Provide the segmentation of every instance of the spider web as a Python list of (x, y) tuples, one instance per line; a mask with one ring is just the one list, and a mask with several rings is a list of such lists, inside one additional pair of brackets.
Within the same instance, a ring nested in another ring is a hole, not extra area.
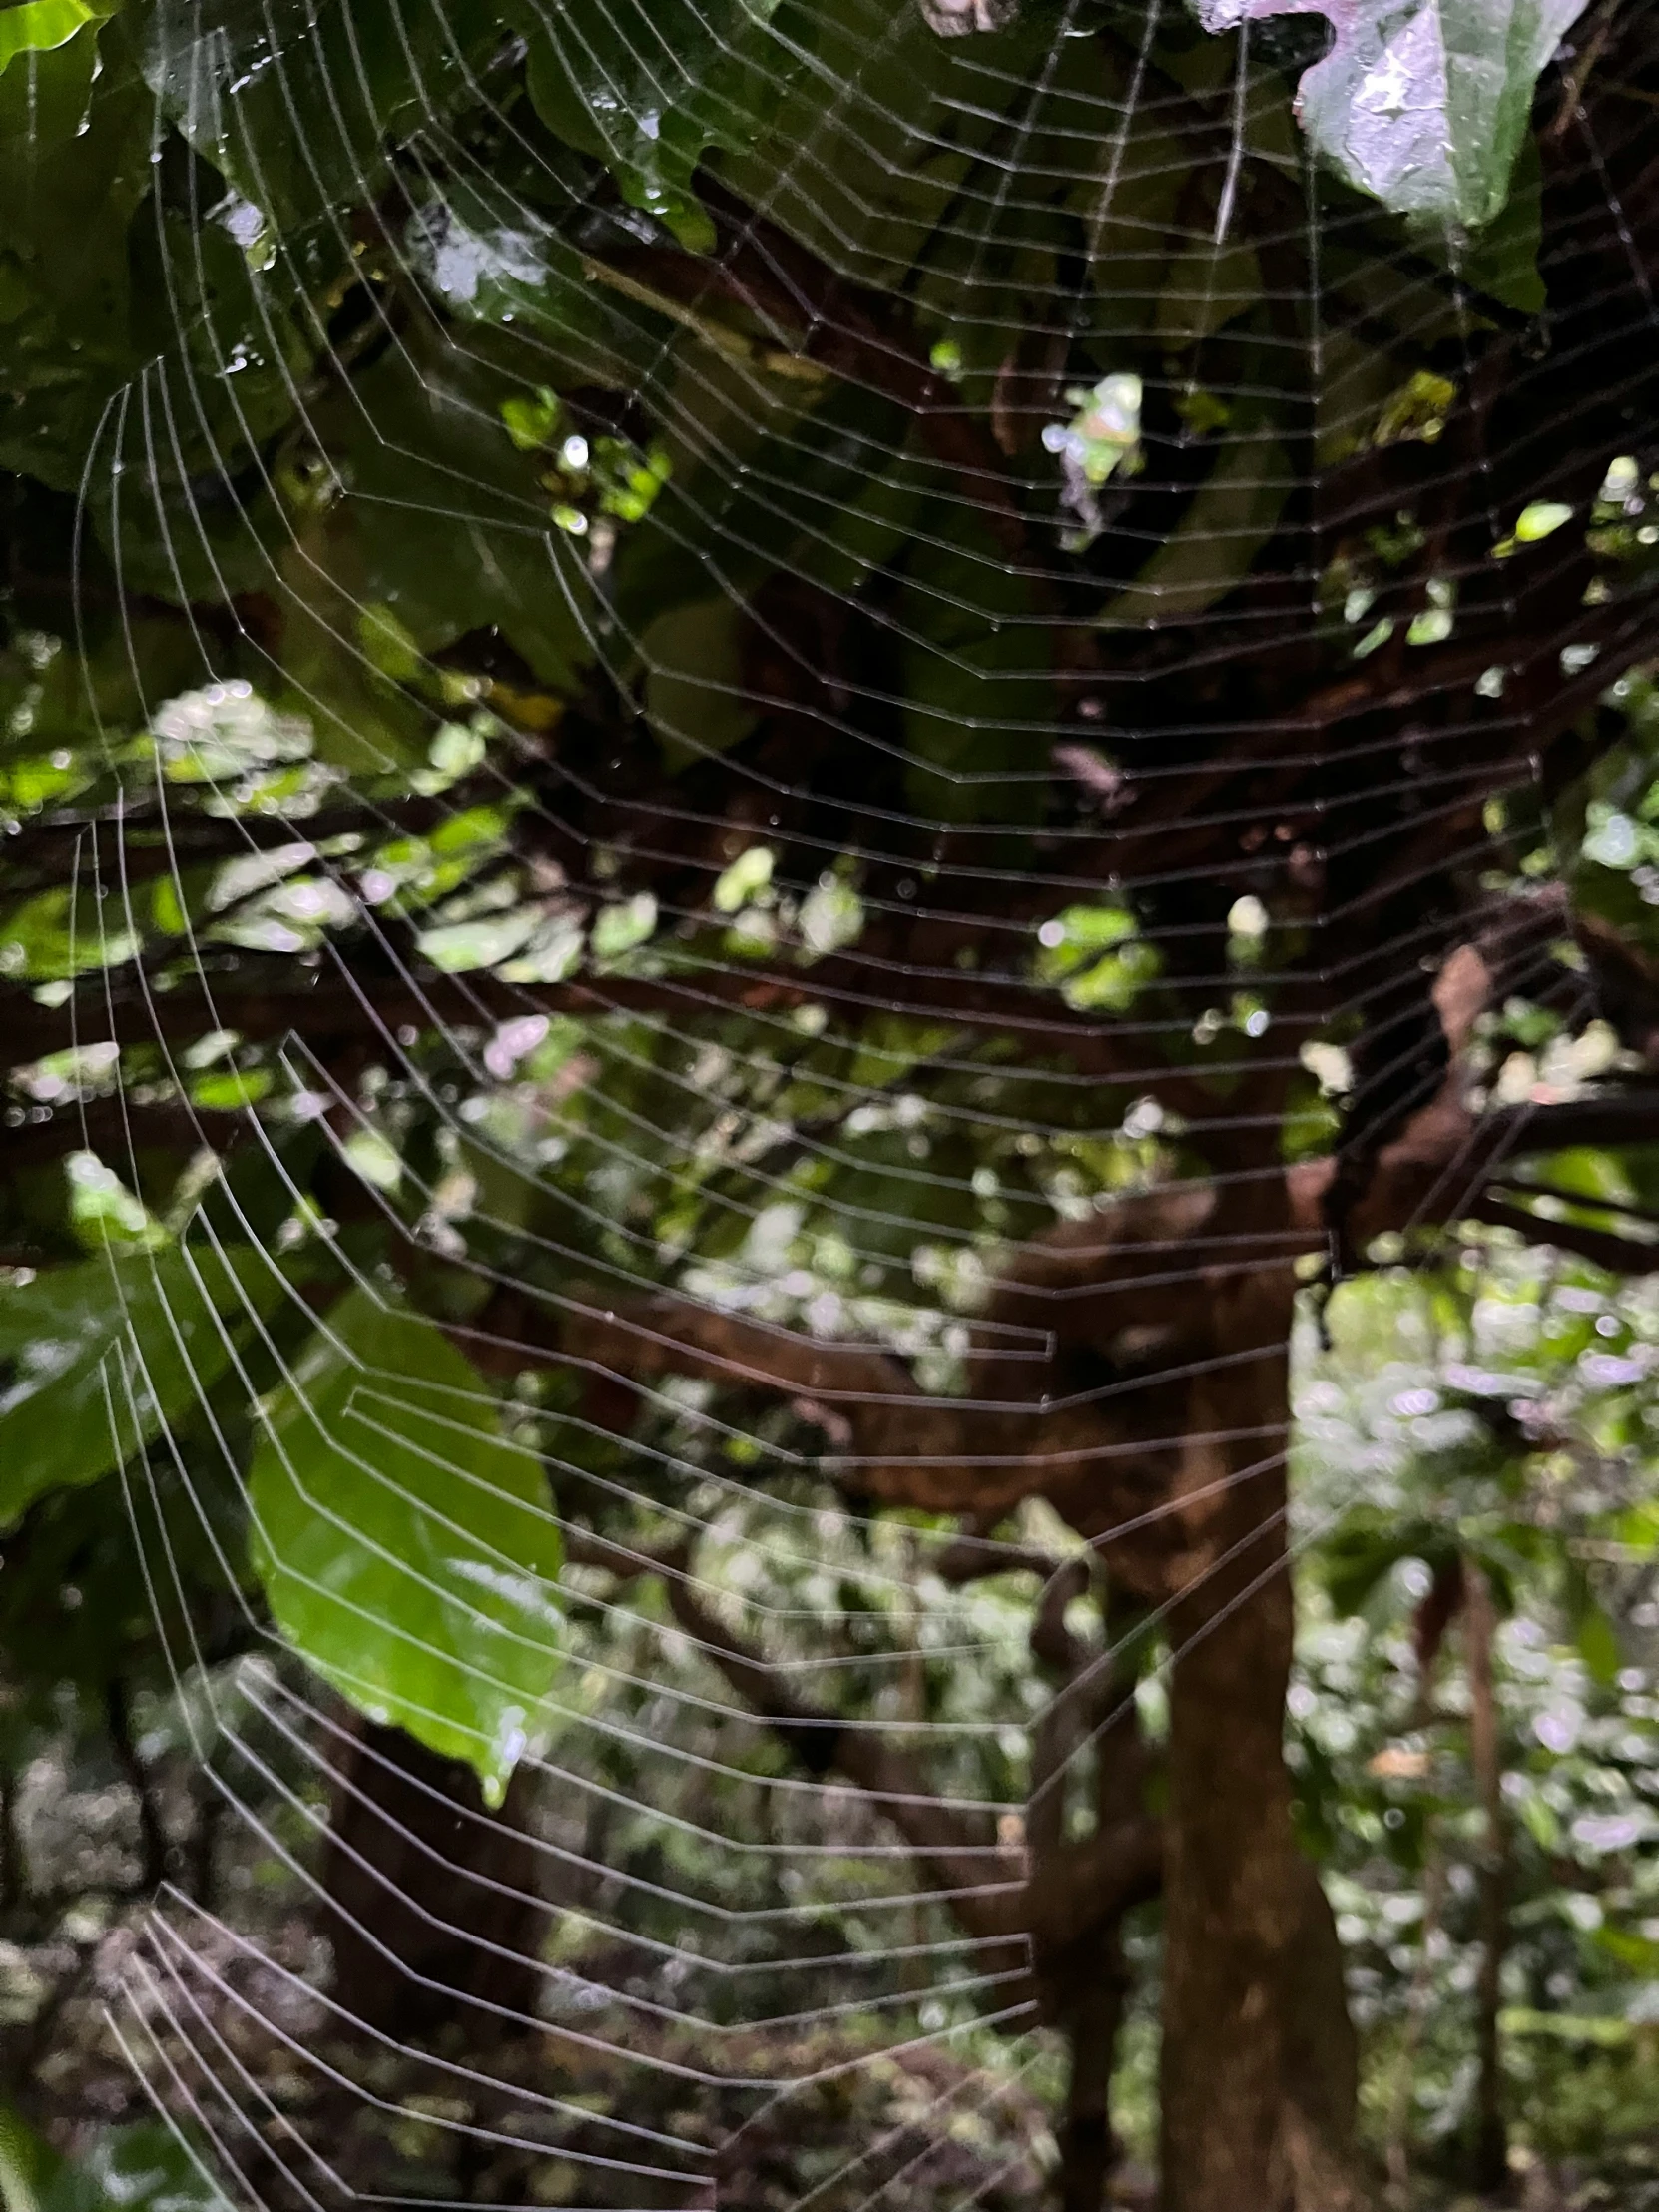
[[(1291, 116), (1306, 24), (1208, 38), (1169, 2), (987, 18), (870, 6), (711, 10), (162, 5), (136, 37), (153, 113), (155, 361), (108, 405), (82, 483), (85, 641), (123, 632), (144, 729), (106, 732), (121, 795), (85, 832), (75, 915), (99, 989), (70, 998), (73, 1046), (140, 1045), (206, 1154), (262, 1161), (258, 1184), (213, 1171), (175, 1249), (114, 1266), (134, 1322), (107, 1379), (139, 1560), (206, 1772), (336, 1944), (380, 1957), (388, 2004), (365, 2020), (224, 1915), (169, 1890), (125, 1968), (114, 2032), (225, 2189), (264, 2204), (444, 2200), (339, 2147), (418, 2065), (425, 2127), (527, 2202), (699, 2207), (736, 2191), (825, 2105), (848, 2115), (792, 2199), (855, 2212), (902, 2188), (957, 2205), (1029, 2196), (1041, 2163), (1028, 2089), (1052, 2064), (1019, 1897), (1035, 1854), (1103, 1828), (1137, 1682), (1184, 1648), (1195, 1591), (1273, 1535), (1289, 1437), (1198, 1415), (1282, 1340), (1189, 1348), (1181, 1319), (1234, 1273), (1354, 1265), (1339, 1206), (1262, 1231), (1248, 1194), (1276, 1177), (1283, 1101), (1326, 1115), (1355, 1185), (1446, 1077), (1428, 992), (1452, 947), (1481, 939), (1489, 997), (1587, 1001), (1516, 903), (1515, 836), (1559, 780), (1549, 748), (1637, 656), (1649, 611), (1640, 565), (1586, 541), (1642, 498), (1654, 399), (1641, 164), (1573, 90), (1494, 243), (1414, 236), (1322, 170)], [(1120, 1558), (1224, 1492), (1268, 1499), (1228, 1548), (1125, 1600)], [(1442, 1223), (1491, 1156), (1477, 1133), (1438, 1164), (1416, 1211)], [(125, 1096), (85, 1142), (141, 1188), (144, 1129)], [(157, 683), (146, 641), (158, 602), (187, 610), (193, 665)], [(866, 2125), (853, 2083), (909, 2079), (901, 2117)], [(420, 2007), (459, 1992), (461, 2032), (432, 2040)], [(278, 2097), (253, 2049), (281, 2050), (304, 2091)], [(1000, 1682), (993, 1713), (955, 1693), (973, 1669)], [(1112, 1267), (1128, 1270), (1106, 1325), (1087, 1306)], [(317, 1161), (357, 1216), (321, 1217)], [(1275, 1540), (1228, 1604), (1286, 1568)], [(1351, 1063), (1318, 1101), (1318, 1041)], [(248, 1094), (203, 1105), (215, 1064)]]

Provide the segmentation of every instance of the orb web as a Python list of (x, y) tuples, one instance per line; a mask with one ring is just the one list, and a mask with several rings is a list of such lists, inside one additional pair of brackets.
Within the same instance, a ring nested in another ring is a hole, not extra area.
[[(51, 1042), (136, 1055), (142, 1089), (83, 1099), (83, 1147), (136, 1191), (161, 1117), (194, 1153), (195, 1194), (173, 1237), (111, 1258), (131, 1325), (105, 1373), (135, 1551), (211, 1785), (329, 1949), (165, 1887), (111, 2005), (121, 2047), (227, 2191), (260, 2204), (482, 2201), (595, 2205), (1013, 2203), (1042, 2184), (1052, 2027), (1071, 2005), (1034, 1899), (1055, 1868), (1111, 1863), (1126, 1898), (1150, 1894), (1148, 1686), (1324, 1530), (1288, 1523), (1288, 1415), (1253, 1420), (1248, 1383), (1282, 1360), (1296, 1271), (1314, 1303), (1364, 1264), (1378, 1176), (1409, 1186), (1394, 1234), (1430, 1236), (1542, 1141), (1551, 1106), (1488, 1099), (1456, 1073), (1481, 1013), (1515, 999), (1588, 1007), (1547, 872), (1519, 866), (1649, 635), (1648, 566), (1636, 537), (1653, 447), (1652, 178), (1635, 105), (1554, 63), (1502, 218), (1478, 236), (1412, 228), (1333, 175), (1294, 118), (1306, 23), (1208, 32), (1173, 1), (1087, 7), (270, 5), (160, 1), (110, 61), (147, 117), (155, 357), (105, 405), (81, 480), (80, 651), (141, 705), (106, 728), (108, 796), (81, 830), (76, 966)], [(1622, 81), (1654, 75), (1632, 28)]]

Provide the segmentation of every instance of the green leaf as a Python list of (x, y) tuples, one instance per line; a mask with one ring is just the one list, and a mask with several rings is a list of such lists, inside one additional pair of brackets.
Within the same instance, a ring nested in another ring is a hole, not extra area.
[(1313, 143), (1347, 180), (1393, 211), (1429, 224), (1473, 231), (1493, 220), (1504, 207), (1529, 116), (1535, 82), (1588, 0), (1193, 0), (1204, 28), (1216, 33), (1286, 13), (1319, 12), (1329, 17), (1337, 35), (1328, 55), (1304, 73), (1298, 95), (1298, 114)]
[(21, 54), (52, 51), (68, 42), (85, 25), (103, 21), (114, 11), (112, 6), (89, 6), (86, 0), (25, 0), (25, 4), (0, 12), (0, 72)]
[[(499, 373), (458, 348), (410, 345), (393, 350), (355, 378), (351, 400), (323, 419), (331, 457), (353, 496), (330, 509), (308, 551), (340, 585), (346, 599), (381, 609), (381, 628), (404, 643), (406, 659), (391, 672), (401, 677), (470, 632), (498, 629), (541, 684), (560, 692), (573, 688), (588, 649), (580, 617), (587, 588), (587, 570), (544, 532), (545, 506), (531, 465), (502, 425), (503, 408), (512, 403)], [(344, 635), (350, 635), (350, 605), (328, 609)], [(320, 595), (314, 581), (302, 593), (307, 602)]]
[(64, 2157), (9, 2107), (0, 2107), (0, 2194), (8, 2212), (224, 2212), (226, 2201), (180, 2135), (164, 2122), (152, 2119), (102, 2133), (76, 2158)]
[(1590, 1603), (1577, 1623), (1576, 1640), (1579, 1651), (1595, 1680), (1605, 1686), (1616, 1681), (1622, 1662), (1617, 1633), (1605, 1610), (1598, 1604)]
[(1068, 1003), (1080, 1009), (1104, 1008), (1117, 1014), (1128, 1010), (1142, 986), (1157, 975), (1161, 963), (1157, 949), (1139, 938), (1134, 915), (1123, 907), (1074, 905), (1043, 924), (1038, 934), (1039, 950), (1035, 969), (1041, 981), (1059, 984)]
[(1470, 294), (1481, 294), (1530, 317), (1545, 307), (1546, 289), (1537, 265), (1542, 245), (1542, 166), (1535, 138), (1528, 136), (1523, 142), (1504, 207), (1490, 225), (1469, 242), (1454, 241), (1461, 277)]
[[(28, 474), (69, 493), (79, 489), (108, 398), (142, 368), (146, 347), (135, 337), (129, 220), (154, 179), (149, 157), (151, 102), (145, 87), (121, 60), (115, 24), (101, 36), (90, 22), (61, 44), (35, 45), (26, 64), (0, 69), (0, 202), (7, 212), (0, 256), (0, 467)], [(0, 28), (22, 16), (40, 20), (32, 6), (0, 14)]]
[(1136, 579), (1110, 603), (1101, 619), (1104, 628), (1146, 628), (1207, 611), (1240, 585), (1277, 525), (1292, 486), (1292, 468), (1284, 449), (1272, 436), (1245, 437), (1221, 447), (1210, 475), (1195, 493), (1177, 530), (1150, 558)]
[(998, 556), (995, 539), (983, 522), (955, 519), (946, 541), (918, 544), (910, 559), (905, 615), (913, 633), (903, 652), (904, 726), (910, 755), (905, 776), (906, 798), (918, 813), (946, 822), (1030, 822), (1040, 816), (1048, 781), (1048, 738), (1054, 709), (1048, 662), (1052, 647), (1047, 631), (1034, 621), (1029, 579)]
[(745, 691), (740, 611), (729, 599), (717, 598), (669, 608), (653, 620), (641, 638), (640, 651), (645, 668), (644, 703), (646, 716), (662, 747), (666, 766), (676, 771), (735, 746), (755, 728), (759, 718)]
[(717, 912), (734, 914), (771, 885), (775, 856), (770, 846), (756, 845), (747, 848), (726, 868), (717, 880), (711, 896)]
[(851, 1089), (880, 1089), (897, 1080), (946, 1045), (955, 1033), (949, 1026), (922, 1025), (895, 1014), (872, 1015), (862, 1029), (846, 1080)]
[(741, 149), (759, 134), (763, 109), (778, 97), (773, 75), (787, 63), (763, 29), (770, 9), (759, 0), (726, 0), (707, 8), (684, 1), (572, 0), (554, 23), (537, 8), (524, 9), (530, 98), (540, 117), (567, 143), (608, 165), (628, 203), (660, 219), (689, 249), (706, 250), (714, 244), (715, 228), (696, 195), (694, 177), (705, 151), (711, 146)]
[(1557, 2011), (1545, 2012), (1522, 2007), (1505, 2007), (1498, 2015), (1498, 2029), (1506, 2036), (1536, 2036), (1584, 2046), (1617, 2049), (1630, 2042), (1633, 2032), (1630, 2020), (1610, 2015), (1573, 2015)]
[(657, 926), (658, 910), (655, 896), (647, 890), (631, 898), (602, 908), (594, 919), (591, 935), (594, 956), (601, 961), (618, 959), (648, 941)]
[(520, 949), (536, 931), (540, 918), (535, 908), (526, 906), (509, 912), (441, 926), (421, 932), (417, 940), (422, 955), (443, 972), (464, 972), (496, 965)]
[(500, 409), (502, 419), (514, 444), (520, 451), (535, 452), (551, 445), (563, 415), (563, 405), (556, 393), (544, 385), (531, 397), (513, 396), (503, 402)]
[(1357, 1614), (1399, 1561), (1416, 1555), (1435, 1567), (1450, 1549), (1444, 1533), (1374, 1507), (1357, 1506), (1323, 1547), (1326, 1586), (1333, 1609), (1340, 1617)]
[(61, 1484), (93, 1482), (116, 1466), (137, 1446), (188, 1415), (230, 1363), (227, 1329), (248, 1312), (271, 1308), (283, 1292), (283, 1280), (262, 1255), (247, 1250), (180, 1247), (158, 1253), (128, 1251), (45, 1272), (0, 1294), (0, 1524), (11, 1525), (37, 1496)]
[(1571, 519), (1574, 509), (1567, 503), (1556, 501), (1534, 501), (1523, 510), (1515, 525), (1514, 536), (1521, 543), (1536, 542), (1550, 535)]
[(358, 1288), (339, 1301), (265, 1413), (267, 1436), (255, 1456), (249, 1484), (253, 1560), (280, 1631), (307, 1662), (375, 1721), (400, 1725), (433, 1750), (472, 1764), (491, 1803), (499, 1804), (514, 1766), (529, 1744), (558, 1662), (561, 1618), (550, 1589), (561, 1569), (562, 1550), (537, 1459), (508, 1445), (481, 1377), (434, 1323)]
[(1629, 1171), (1629, 1161), (1620, 1153), (1588, 1147), (1576, 1147), (1544, 1156), (1530, 1163), (1526, 1172), (1550, 1190), (1582, 1198), (1587, 1204), (1641, 1208), (1641, 1197)]
[[(390, 166), (399, 133), (469, 101), (474, 77), (500, 38), (499, 14), (480, 0), (456, 0), (443, 17), (411, 15), (390, 0), (358, 0), (350, 11), (288, 12), (279, 24), (241, 0), (205, 0), (205, 5), (163, 0), (145, 18), (143, 68), (164, 117), (248, 199), (289, 233), (375, 193)], [(307, 132), (294, 129), (300, 116), (327, 120)], [(318, 233), (310, 250), (330, 251)]]
[(804, 947), (811, 956), (823, 956), (841, 949), (857, 940), (864, 926), (865, 914), (863, 901), (849, 884), (831, 874), (824, 875), (802, 903), (798, 926)]
[(1334, 1104), (1324, 1096), (1316, 1082), (1299, 1078), (1293, 1080), (1288, 1094), (1281, 1141), (1282, 1157), (1289, 1162), (1317, 1158), (1334, 1151), (1341, 1138), (1342, 1118)]

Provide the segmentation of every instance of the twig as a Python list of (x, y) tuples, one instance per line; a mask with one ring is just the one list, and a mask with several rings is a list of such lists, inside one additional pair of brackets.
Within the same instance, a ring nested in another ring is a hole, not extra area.
[(107, 1683), (105, 1698), (106, 1724), (119, 1765), (137, 1800), (142, 1852), (143, 1882), (154, 1889), (164, 1882), (168, 1872), (169, 1842), (153, 1792), (151, 1777), (139, 1754), (132, 1732), (130, 1709), (125, 1684), (118, 1676)]
[(1542, 135), (1549, 143), (1557, 143), (1562, 139), (1579, 111), (1583, 93), (1590, 75), (1609, 42), (1619, 0), (1604, 0), (1599, 20), (1563, 82), (1561, 102), (1555, 116)]
[(1512, 1206), (1493, 1196), (1484, 1194), (1468, 1208), (1468, 1218), (1515, 1231), (1529, 1244), (1553, 1247), (1620, 1275), (1639, 1276), (1659, 1272), (1659, 1243), (1638, 1243), (1610, 1232), (1543, 1217), (1527, 1209)]

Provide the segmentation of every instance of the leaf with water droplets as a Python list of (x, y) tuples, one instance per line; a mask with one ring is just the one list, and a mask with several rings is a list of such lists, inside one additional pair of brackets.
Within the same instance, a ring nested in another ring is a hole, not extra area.
[(1406, 218), (1463, 233), (1492, 222), (1505, 205), (1538, 78), (1587, 0), (1192, 0), (1204, 28), (1217, 33), (1290, 12), (1328, 16), (1336, 36), (1328, 54), (1304, 73), (1298, 93), (1298, 115), (1312, 142), (1348, 181)]

